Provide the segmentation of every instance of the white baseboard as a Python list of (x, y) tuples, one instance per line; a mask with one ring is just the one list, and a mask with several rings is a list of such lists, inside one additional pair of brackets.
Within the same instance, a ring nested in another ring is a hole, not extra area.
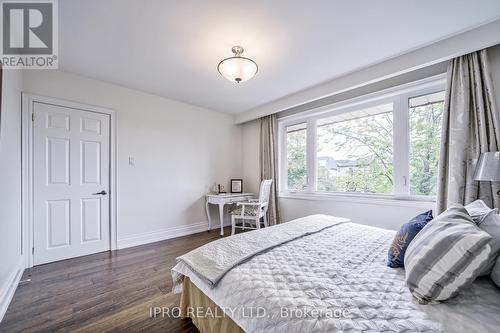
[(8, 277), (6, 281), (0, 287), (0, 322), (2, 321), (4, 316), (13, 297), (24, 271), (25, 263), (25, 258), (20, 256), (19, 262)]
[[(183, 236), (196, 233), (202, 232), (207, 230), (208, 222), (199, 222), (201, 223), (189, 224), (190, 225), (172, 227), (159, 230), (121, 237), (119, 237), (117, 241), (118, 249), (121, 249), (136, 246), (147, 244), (164, 240)], [(220, 225), (215, 225), (217, 226), (212, 226), (212, 230), (214, 229), (218, 229)]]

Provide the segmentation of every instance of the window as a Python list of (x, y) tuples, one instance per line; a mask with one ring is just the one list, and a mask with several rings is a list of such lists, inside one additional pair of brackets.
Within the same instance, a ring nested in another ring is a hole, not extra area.
[(307, 138), (306, 127), (306, 123), (286, 127), (286, 136), (287, 156), (286, 160), (287, 166), (287, 181), (288, 189), (293, 190), (303, 190), (307, 188), (306, 147)]
[(409, 126), (410, 148), (409, 152), (410, 190), (410, 194), (415, 195), (428, 195), (435, 196), (437, 188), (437, 170), (439, 155), (442, 117), (444, 106), (444, 91), (408, 99), (409, 101)]
[(353, 112), (317, 120), (317, 191), (372, 193), (393, 193), (393, 169), (392, 165), (393, 155), (393, 128), (392, 114), (393, 104), (389, 103)]
[(436, 195), (437, 174), (442, 116), (444, 107), (444, 79), (438, 78), (419, 84), (414, 84), (355, 99), (346, 104), (321, 108), (305, 116), (300, 114), (280, 120), (280, 158), (281, 192), (324, 193), (341, 193), (390, 196), (400, 198), (432, 197)]

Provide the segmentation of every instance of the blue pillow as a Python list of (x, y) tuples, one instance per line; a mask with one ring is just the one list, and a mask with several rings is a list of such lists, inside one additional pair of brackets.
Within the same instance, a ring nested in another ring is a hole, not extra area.
[(404, 257), (406, 250), (410, 243), (414, 238), (422, 229), (425, 225), (433, 219), (432, 210), (427, 211), (427, 212), (420, 214), (413, 218), (408, 222), (402, 225), (400, 229), (396, 235), (390, 248), (389, 248), (387, 265), (393, 268), (397, 268), (404, 267)]

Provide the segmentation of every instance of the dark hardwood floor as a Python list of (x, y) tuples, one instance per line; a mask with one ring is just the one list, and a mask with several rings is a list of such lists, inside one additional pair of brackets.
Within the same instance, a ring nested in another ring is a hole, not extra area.
[[(0, 332), (171, 332), (198, 332), (189, 319), (150, 317), (150, 306), (173, 307), (179, 305), (179, 295), (171, 294), (172, 282), (170, 270), (174, 265), (176, 257), (220, 237), (217, 229), (210, 232), (206, 232), (121, 250), (101, 253), (62, 261), (34, 267), (31, 272), (25, 271), (22, 279), (31, 278), (31, 282), (19, 286), (3, 320), (0, 324)], [(225, 228), (225, 234), (230, 235), (230, 228)]]

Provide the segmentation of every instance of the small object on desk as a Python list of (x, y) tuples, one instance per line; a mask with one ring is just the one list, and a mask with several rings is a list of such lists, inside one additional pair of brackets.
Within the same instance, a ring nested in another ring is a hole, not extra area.
[(231, 179), (231, 184), (230, 182), (231, 189), (231, 193), (242, 193), (243, 184), (242, 186), (243, 180), (241, 179)]
[(211, 229), (211, 220), (209, 208), (209, 204), (219, 205), (219, 210), (220, 232), (221, 236), (223, 236), (224, 218), (224, 206), (227, 204), (233, 204), (237, 202), (247, 201), (253, 198), (253, 193), (245, 193), (231, 194), (210, 194), (206, 195), (206, 210), (208, 221), (208, 231), (212, 230)]
[(219, 184), (218, 185), (218, 193), (220, 194), (224, 194), (226, 193), (223, 185)]

